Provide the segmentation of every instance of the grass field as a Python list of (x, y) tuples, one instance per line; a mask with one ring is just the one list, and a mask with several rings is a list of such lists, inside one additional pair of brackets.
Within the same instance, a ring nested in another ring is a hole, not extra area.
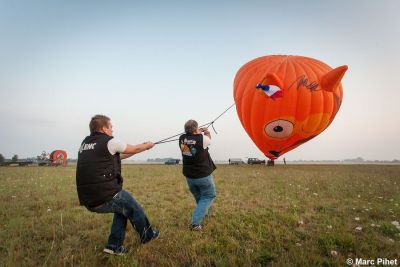
[(367, 259), (384, 258), (400, 260), (400, 231), (396, 225), (400, 220), (400, 166), (378, 165), (300, 165), (267, 167), (263, 166), (236, 166), (220, 165), (214, 173), (217, 195), (213, 208), (214, 216), (205, 222), (204, 232), (190, 232), (187, 227), (194, 204), (179, 166), (149, 165), (124, 165), (123, 170), (125, 181), (124, 188), (132, 193), (142, 205), (152, 224), (161, 229), (161, 238), (143, 246), (139, 245), (137, 235), (129, 224), (125, 244), (132, 252), (123, 258), (104, 255), (102, 249), (108, 237), (112, 215), (94, 214), (79, 206), (75, 186), (75, 167), (0, 167), (0, 266), (267, 266), (346, 266), (346, 259), (355, 257)]

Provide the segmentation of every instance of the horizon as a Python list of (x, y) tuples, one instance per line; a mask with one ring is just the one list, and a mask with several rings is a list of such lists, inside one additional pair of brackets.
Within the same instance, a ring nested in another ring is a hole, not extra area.
[[(287, 162), (390, 162), (395, 163), (400, 162), (400, 159), (380, 159), (382, 160), (374, 159), (366, 159), (362, 157), (351, 158), (345, 159), (328, 159), (322, 160), (318, 159), (314, 160), (314, 159), (310, 160), (304, 159), (287, 159), (283, 156), (273, 161), (280, 163), (284, 161), (283, 158)], [(161, 163), (169, 159), (177, 159), (182, 160), (181, 158), (167, 157), (163, 157), (161, 158), (134, 159), (132, 158), (123, 159), (121, 163), (138, 162), (146, 162)], [(225, 159), (213, 159), (216, 163), (221, 162), (227, 162), (231, 159), (239, 159), (244, 160), (253, 157), (231, 158)], [(21, 158), (18, 157), (18, 161), (25, 160), (36, 160), (38, 156), (29, 156), (31, 157)], [(68, 157), (66, 161), (73, 162), (79, 160), (76, 158), (72, 158)], [(266, 160), (270, 159), (266, 157), (259, 158), (257, 159)], [(6, 161), (11, 161), (13, 158), (5, 158)]]

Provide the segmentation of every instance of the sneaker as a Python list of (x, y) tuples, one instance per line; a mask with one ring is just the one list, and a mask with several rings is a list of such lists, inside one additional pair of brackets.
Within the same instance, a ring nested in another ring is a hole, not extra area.
[(103, 249), (103, 253), (104, 252), (108, 254), (115, 255), (124, 255), (128, 253), (129, 252), (128, 249), (123, 246), (121, 246), (117, 248), (111, 246), (107, 246)]
[(158, 229), (154, 229), (153, 231), (153, 235), (151, 239), (149, 239), (142, 241), (142, 244), (144, 244), (152, 240), (154, 240), (158, 239), (160, 235), (160, 231)]
[(153, 235), (152, 240), (154, 240), (158, 239), (160, 235), (160, 231), (158, 229), (154, 229), (156, 230), (153, 230)]
[(190, 230), (193, 231), (201, 231), (202, 230), (202, 226), (200, 225), (199, 225), (194, 224), (190, 225)]

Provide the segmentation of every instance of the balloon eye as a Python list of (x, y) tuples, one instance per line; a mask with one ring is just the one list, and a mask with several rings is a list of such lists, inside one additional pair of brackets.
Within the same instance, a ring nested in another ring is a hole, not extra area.
[(290, 121), (284, 120), (277, 120), (267, 124), (264, 129), (265, 133), (270, 137), (274, 138), (283, 139), (288, 137), (292, 134), (293, 130), (293, 125)]

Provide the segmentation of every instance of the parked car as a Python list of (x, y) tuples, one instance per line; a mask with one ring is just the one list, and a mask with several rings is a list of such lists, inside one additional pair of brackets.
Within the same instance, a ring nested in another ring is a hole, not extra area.
[(169, 165), (176, 165), (180, 163), (180, 160), (178, 159), (170, 159), (166, 161), (165, 160), (164, 164)]
[(238, 165), (245, 164), (245, 163), (242, 159), (238, 158), (230, 158), (228, 162), (229, 162), (229, 165)]
[(266, 162), (265, 160), (261, 160), (257, 158), (248, 158), (247, 163), (247, 164), (251, 165), (256, 164), (265, 164)]

